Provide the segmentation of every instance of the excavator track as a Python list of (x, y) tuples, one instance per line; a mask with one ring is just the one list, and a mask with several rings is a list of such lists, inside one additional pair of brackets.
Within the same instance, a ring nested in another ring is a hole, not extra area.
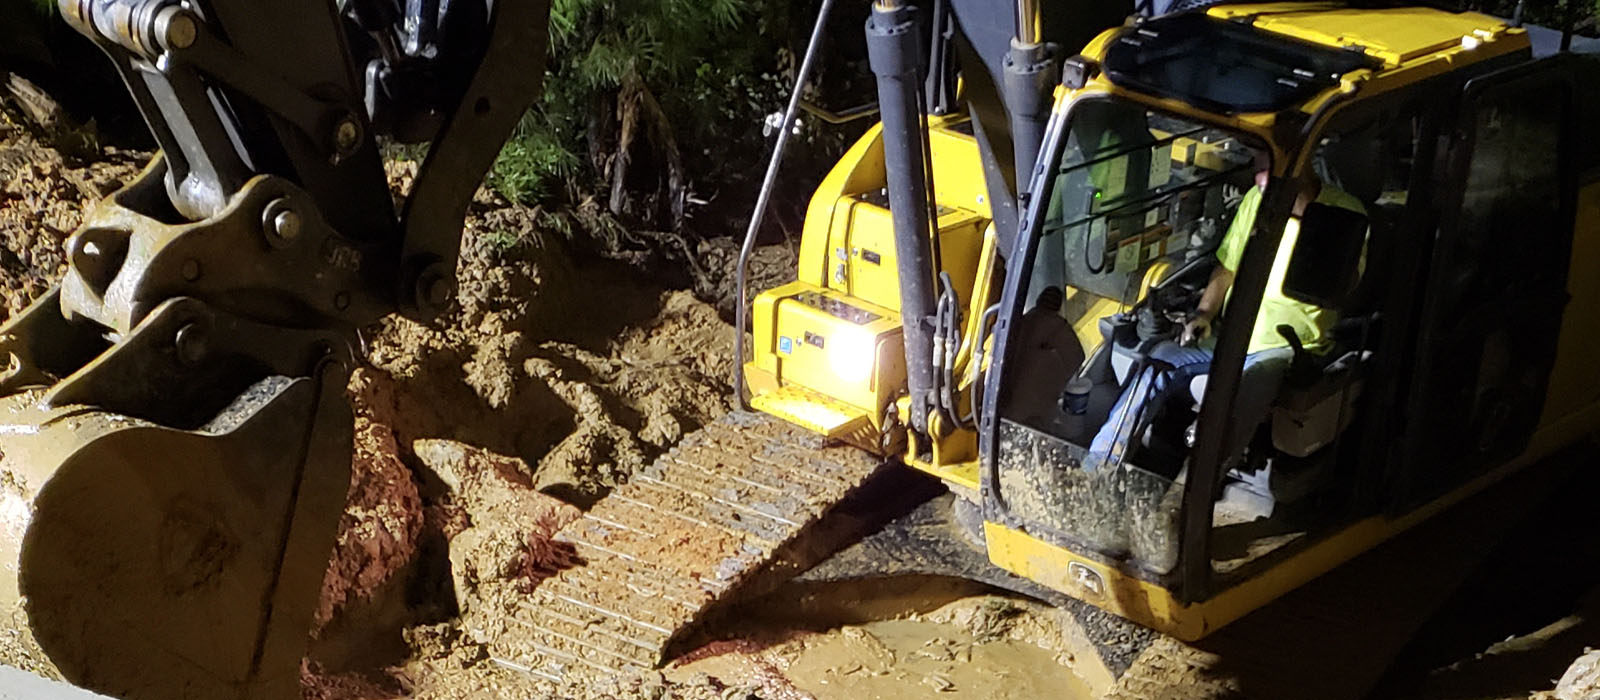
[(866, 483), (885, 464), (880, 458), (844, 444), (829, 444), (816, 435), (764, 414), (735, 412), (694, 433), (555, 535), (558, 545), (569, 548), (573, 565), (552, 573), (486, 633), (491, 657), (499, 664), (557, 682), (567, 682), (578, 674), (606, 674), (656, 667), (713, 605), (730, 599), (784, 559), (785, 547), (798, 541), (835, 505)]

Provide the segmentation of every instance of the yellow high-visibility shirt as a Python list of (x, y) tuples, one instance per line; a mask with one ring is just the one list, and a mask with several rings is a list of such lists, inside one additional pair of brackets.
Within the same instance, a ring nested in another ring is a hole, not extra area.
[[(1286, 324), (1293, 328), (1305, 347), (1314, 352), (1326, 351), (1328, 343), (1326, 333), (1338, 320), (1338, 312), (1289, 298), (1282, 291), (1283, 280), (1298, 238), (1300, 217), (1291, 217), (1287, 223), (1268, 278), (1264, 295), (1248, 348), (1249, 353), (1290, 345), (1277, 331), (1277, 326)], [(1252, 186), (1244, 196), (1217, 251), (1219, 263), (1229, 271), (1236, 273), (1261, 203), (1262, 189)], [(1316, 202), (1362, 213), (1366, 212), (1365, 207), (1353, 196), (1333, 186), (1323, 184)]]

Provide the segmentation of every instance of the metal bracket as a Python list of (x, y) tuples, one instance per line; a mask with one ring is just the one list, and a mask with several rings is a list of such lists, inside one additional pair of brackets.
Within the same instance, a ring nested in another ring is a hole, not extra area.
[(345, 238), (326, 223), (308, 194), (281, 177), (258, 176), (248, 181), (217, 215), (196, 223), (172, 223), (161, 218), (165, 162), (159, 157), (135, 181), (97, 205), (67, 243), (70, 267), (62, 286), (61, 309), (68, 318), (91, 320), (121, 335), (129, 332), (156, 306), (178, 295), (202, 298), (222, 309), (234, 311), (269, 323), (307, 327), (348, 327), (372, 321), (392, 308), (378, 295), (385, 291), (382, 281), (393, 276), (380, 249)]
[(334, 332), (288, 328), (261, 323), (223, 312), (195, 299), (179, 297), (165, 302), (123, 339), (61, 381), (42, 398), (45, 405), (53, 407), (80, 404), (169, 425), (191, 428), (206, 422), (253, 383), (272, 375), (299, 377), (311, 375), (319, 363), (331, 356), (348, 365), (354, 362), (350, 343)]
[[(488, 47), (461, 100), (433, 141), (427, 157), (417, 175), (402, 215), (404, 235), (401, 264), (405, 271), (397, 291), (401, 311), (414, 317), (432, 317), (449, 302), (448, 290), (453, 289), (454, 269), (460, 250), (461, 228), (469, 202), (520, 118), (533, 103), (543, 79), (548, 39), (547, 22), (550, 0), (494, 2)], [(441, 288), (440, 273), (448, 277)]]

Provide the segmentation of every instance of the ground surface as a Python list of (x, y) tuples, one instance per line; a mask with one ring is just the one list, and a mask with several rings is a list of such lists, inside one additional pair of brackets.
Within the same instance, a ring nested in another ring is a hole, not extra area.
[[(391, 318), (363, 333), (366, 363), (353, 378), (348, 392), (357, 414), (354, 475), (304, 674), (306, 697), (321, 700), (508, 697), (865, 698), (1085, 698), (1106, 679), (1080, 678), (1060, 611), (945, 580), (920, 580), (802, 592), (784, 588), (739, 608), (708, 632), (712, 641), (659, 671), (564, 688), (494, 664), (466, 627), (472, 613), (529, 593), (554, 532), (685, 435), (730, 410), (731, 330), (712, 304), (727, 304), (726, 288), (695, 293), (661, 287), (637, 269), (599, 260), (574, 260), (562, 238), (538, 229), (538, 213), (482, 194), (468, 215), (458, 305), (434, 326)], [(89, 161), (65, 161), (26, 128), (0, 122), (0, 297), (11, 314), (42, 293), (65, 269), (60, 244), (81, 219), (81, 209), (141, 167), (145, 155), (110, 152)], [(1551, 691), (1562, 668), (1593, 638), (1594, 595), (1571, 618), (1430, 673), (1414, 697), (1590, 697), (1575, 689), (1594, 675), (1592, 659), (1574, 669), (1562, 690)], [(727, 269), (729, 245), (703, 247), (706, 267)], [(403, 192), (412, 166), (399, 162), (390, 168), (394, 187)], [(0, 634), (0, 659), (17, 663), (8, 643)], [(762, 259), (784, 262), (787, 252), (769, 249)]]
[[(493, 664), (461, 627), (471, 611), (508, 596), (526, 596), (548, 535), (684, 436), (730, 409), (731, 329), (712, 304), (730, 305), (725, 282), (733, 251), (725, 242), (702, 247), (710, 304), (689, 291), (664, 288), (636, 269), (601, 260), (574, 261), (562, 239), (538, 230), (535, 210), (507, 205), (485, 192), (471, 210), (464, 241), (459, 302), (439, 323), (428, 326), (393, 317), (363, 333), (367, 363), (354, 374), (349, 392), (357, 417), (352, 483), (304, 674), (308, 699), (521, 697), (917, 697), (929, 692), (953, 698), (1036, 697), (1047, 689), (1078, 688), (1052, 610), (968, 588), (899, 592), (887, 601), (872, 591), (852, 592), (853, 607), (869, 616), (745, 617), (711, 631), (719, 640), (658, 672), (566, 689)], [(0, 289), (6, 314), (15, 313), (46, 290), (66, 269), (60, 245), (80, 222), (83, 209), (141, 168), (148, 154), (115, 152), (82, 161), (65, 161), (41, 133), (15, 119), (0, 126)], [(769, 248), (758, 255), (768, 279), (788, 260), (788, 252)], [(399, 162), (390, 167), (393, 186), (403, 192), (415, 165)]]

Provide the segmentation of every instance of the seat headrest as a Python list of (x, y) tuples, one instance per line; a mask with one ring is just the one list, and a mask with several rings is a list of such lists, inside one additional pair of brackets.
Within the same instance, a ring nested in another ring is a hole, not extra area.
[(1318, 175), (1326, 182), (1333, 184), (1356, 198), (1366, 205), (1371, 205), (1383, 192), (1385, 170), (1381, 143), (1373, 129), (1341, 135), (1324, 143), (1319, 150), (1315, 163)]

